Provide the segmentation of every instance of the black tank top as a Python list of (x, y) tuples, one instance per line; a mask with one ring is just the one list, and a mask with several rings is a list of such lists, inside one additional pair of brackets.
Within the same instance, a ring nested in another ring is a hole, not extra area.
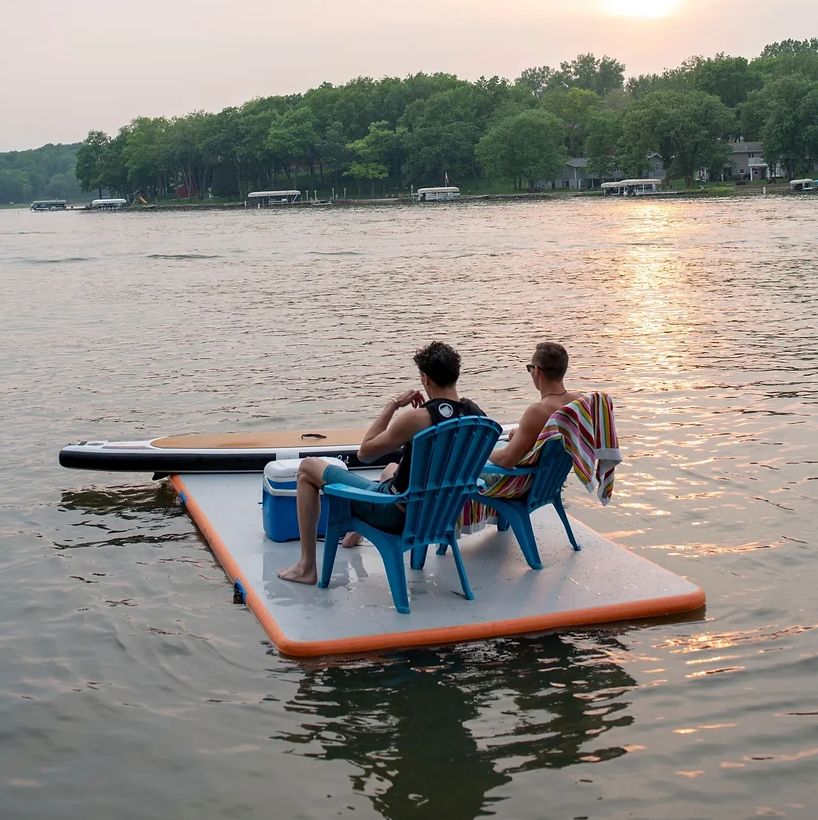
[[(464, 416), (483, 416), (487, 415), (475, 403), (468, 399), (461, 399), (457, 401), (446, 399), (433, 399), (421, 406), (429, 411), (432, 419), (432, 426), (453, 418)], [(390, 489), (395, 494), (403, 493), (408, 487), (411, 462), (412, 440), (404, 445), (402, 457), (392, 481)]]

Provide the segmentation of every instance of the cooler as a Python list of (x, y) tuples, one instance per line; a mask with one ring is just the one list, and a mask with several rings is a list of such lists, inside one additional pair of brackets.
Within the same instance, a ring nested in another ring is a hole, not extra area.
[[(296, 475), (301, 459), (296, 458), (273, 461), (265, 466), (263, 480), (262, 514), (264, 531), (271, 540), (278, 542), (300, 539), (296, 507)], [(321, 513), (318, 525), (318, 535), (323, 536), (326, 530), (328, 501), (321, 493)], [(325, 458), (327, 462), (347, 470), (346, 464), (338, 458)]]

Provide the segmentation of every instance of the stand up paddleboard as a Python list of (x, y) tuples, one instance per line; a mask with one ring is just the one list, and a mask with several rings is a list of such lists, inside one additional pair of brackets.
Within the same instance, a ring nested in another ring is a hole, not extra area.
[(64, 447), (59, 453), (59, 462), (63, 467), (104, 471), (148, 472), (160, 474), (262, 472), (267, 463), (280, 459), (303, 458), (311, 456), (340, 458), (352, 469), (385, 465), (400, 459), (400, 450), (386, 455), (365, 466), (356, 456), (366, 430), (357, 429), (283, 431), (275, 432), (180, 435), (141, 441), (84, 441)]
[[(150, 472), (161, 478), (173, 474), (263, 472), (266, 463), (277, 460), (311, 457), (338, 458), (345, 462), (349, 469), (380, 467), (400, 460), (401, 450), (394, 451), (366, 464), (357, 459), (357, 452), (366, 433), (365, 429), (337, 429), (331, 430), (280, 431), (272, 432), (180, 435), (141, 441), (84, 441), (64, 447), (59, 454), (59, 465), (69, 468), (103, 471)], [(517, 425), (503, 425), (504, 433)]]

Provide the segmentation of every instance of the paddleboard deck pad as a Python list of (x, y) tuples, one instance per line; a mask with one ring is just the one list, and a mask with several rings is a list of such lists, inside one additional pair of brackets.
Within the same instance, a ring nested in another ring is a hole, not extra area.
[[(623, 620), (642, 619), (692, 611), (705, 605), (704, 592), (691, 582), (618, 545), (572, 518), (572, 528), (583, 550), (574, 552), (552, 506), (535, 511), (532, 519), (544, 570), (530, 570), (511, 530), (499, 532), (492, 526), (459, 540), (475, 601), (464, 599), (450, 550), (442, 557), (430, 548), (424, 570), (407, 569), (411, 613), (405, 616), (395, 610), (382, 561), (374, 547), (367, 545), (338, 551), (329, 589), (280, 581), (276, 573), (299, 560), (300, 542), (276, 543), (266, 538), (262, 528), (262, 483), (259, 476), (244, 474), (173, 475), (171, 480), (184, 505), (233, 582), (238, 597), (248, 605), (279, 652), (294, 656), (320, 656), (438, 645), (568, 629)], [(323, 543), (318, 544), (319, 575)]]
[(59, 453), (59, 462), (62, 467), (106, 471), (151, 472), (160, 475), (200, 473), (262, 472), (266, 464), (277, 459), (314, 456), (340, 458), (352, 469), (384, 465), (400, 459), (400, 451), (388, 454), (367, 465), (361, 464), (356, 453), (367, 430), (353, 429), (286, 431), (273, 432), (182, 435), (142, 441), (84, 441), (64, 447)]

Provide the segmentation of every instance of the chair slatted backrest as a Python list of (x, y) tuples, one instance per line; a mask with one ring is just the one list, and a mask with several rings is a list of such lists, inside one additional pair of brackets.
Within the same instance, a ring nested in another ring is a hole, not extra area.
[(564, 448), (562, 436), (557, 435), (546, 440), (540, 451), (535, 474), (527, 496), (528, 511), (532, 511), (552, 502), (553, 498), (559, 495), (566, 479), (573, 466), (573, 461), (570, 455)]
[(430, 427), (415, 436), (412, 447), (412, 456), (406, 505), (406, 522), (403, 533), (404, 543), (422, 545), (440, 542), (453, 528), (469, 493), (475, 490), (480, 473), (502, 430), (497, 422), (481, 416), (462, 416)]

